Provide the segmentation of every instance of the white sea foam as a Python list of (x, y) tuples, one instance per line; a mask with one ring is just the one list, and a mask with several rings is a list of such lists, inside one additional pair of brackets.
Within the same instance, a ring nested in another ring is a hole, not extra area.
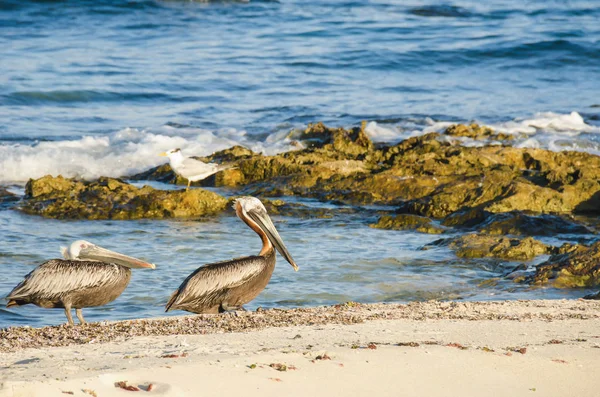
[(397, 140), (402, 137), (402, 133), (397, 126), (382, 126), (373, 121), (370, 121), (365, 128), (365, 133), (375, 142), (388, 142), (392, 141)]
[(600, 128), (592, 125), (586, 124), (584, 120), (579, 113), (575, 112), (568, 114), (559, 114), (551, 112), (546, 112), (542, 113), (538, 113), (532, 118), (528, 119), (511, 121), (491, 126), (501, 132), (516, 134), (534, 134), (541, 131), (550, 132), (567, 135), (577, 135), (581, 133), (595, 133), (600, 132)]
[(116, 177), (130, 175), (164, 163), (165, 159), (157, 154), (173, 148), (181, 148), (184, 154), (190, 156), (203, 156), (235, 145), (240, 144), (256, 152), (271, 154), (293, 149), (288, 139), (259, 142), (248, 137), (245, 131), (233, 130), (211, 131), (192, 128), (177, 128), (165, 126), (154, 130), (143, 130), (128, 128), (113, 133), (108, 136), (97, 137), (87, 136), (80, 139), (44, 142), (33, 144), (0, 144), (0, 183), (24, 183), (30, 178), (38, 178), (47, 174), (92, 179), (102, 176)]
[(453, 123), (445, 122), (435, 122), (428, 118), (425, 121), (426, 125), (419, 125), (413, 122), (409, 122), (398, 125), (380, 124), (374, 121), (369, 122), (365, 128), (366, 134), (375, 142), (395, 142), (428, 133), (442, 130)]
[[(532, 118), (518, 119), (506, 122), (487, 125), (498, 132), (513, 134), (517, 137), (511, 142), (515, 147), (526, 148), (543, 148), (555, 151), (571, 150), (584, 151), (600, 155), (600, 134), (600, 127), (587, 124), (579, 113), (561, 114), (550, 112), (536, 113)], [(392, 142), (431, 132), (441, 132), (456, 122), (436, 121), (426, 118), (419, 124), (412, 121), (399, 125), (378, 124), (374, 122), (367, 124), (366, 133), (375, 141), (380, 141)], [(453, 141), (457, 141), (466, 146), (479, 146), (503, 143), (496, 141), (474, 140), (469, 138), (459, 137), (447, 138)], [(479, 122), (482, 126), (487, 124)]]
[(559, 114), (551, 112), (538, 113), (532, 118), (512, 121), (491, 126), (498, 131), (517, 135), (514, 146), (522, 148), (542, 148), (554, 151), (562, 151), (566, 150), (581, 151), (600, 155), (600, 136), (596, 135), (600, 132), (600, 127), (587, 124), (579, 113), (575, 112), (568, 114)]
[[(268, 155), (303, 147), (290, 139), (289, 130), (283, 129), (274, 132), (263, 141), (258, 141), (249, 136), (243, 130), (225, 129), (214, 131), (195, 128), (178, 128), (170, 126), (164, 126), (159, 128), (146, 130), (126, 128), (106, 136), (87, 136), (80, 139), (44, 142), (32, 144), (10, 143), (0, 144), (0, 184), (13, 183), (22, 184), (30, 178), (38, 178), (47, 174), (92, 179), (102, 176), (120, 177), (140, 172), (165, 162), (164, 158), (157, 156), (159, 152), (178, 147), (188, 156), (203, 156), (238, 144)], [(600, 127), (587, 124), (579, 113), (561, 114), (547, 112), (537, 114), (531, 118), (490, 125), (497, 131), (517, 135), (512, 145), (525, 148), (544, 148), (555, 151), (574, 150), (600, 154)], [(426, 118), (393, 124), (368, 122), (365, 132), (376, 142), (394, 142), (431, 132), (441, 132), (454, 122), (438, 121)], [(467, 138), (460, 138), (462, 144), (472, 146), (498, 143), (491, 141), (471, 140)]]

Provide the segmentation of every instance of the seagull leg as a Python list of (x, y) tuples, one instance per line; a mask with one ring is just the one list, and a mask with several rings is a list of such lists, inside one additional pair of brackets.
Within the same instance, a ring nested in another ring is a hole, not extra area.
[(65, 314), (68, 320), (68, 322), (70, 326), (74, 326), (74, 322), (71, 313), (71, 305), (69, 304), (65, 304), (64, 306)]
[(77, 318), (79, 319), (81, 325), (82, 324), (86, 324), (86, 322), (83, 317), (82, 310), (81, 308), (77, 308), (76, 311)]
[(187, 185), (186, 192), (189, 190), (191, 182), (192, 181), (188, 179), (188, 184)]

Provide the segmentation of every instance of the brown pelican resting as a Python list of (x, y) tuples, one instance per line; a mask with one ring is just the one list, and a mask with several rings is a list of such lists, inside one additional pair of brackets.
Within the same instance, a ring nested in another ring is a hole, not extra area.
[(76, 314), (81, 324), (85, 323), (81, 309), (85, 307), (102, 306), (114, 300), (124, 291), (128, 284), (131, 276), (130, 268), (155, 268), (155, 265), (105, 249), (89, 242), (82, 240), (77, 240), (68, 248), (60, 247), (65, 259), (54, 259), (45, 262), (29, 273), (21, 283), (14, 288), (6, 298), (9, 300), (7, 307), (24, 305), (32, 303), (42, 308), (64, 308), (69, 324), (75, 325), (70, 312), (72, 308), (76, 308)]
[(297, 272), (298, 267), (283, 243), (264, 206), (256, 197), (243, 197), (237, 199), (233, 206), (238, 217), (259, 235), (263, 244), (262, 249), (258, 255), (205, 265), (199, 268), (186, 278), (180, 286), (172, 295), (166, 307), (166, 311), (178, 309), (196, 313), (218, 313), (226, 311), (239, 309), (246, 303), (254, 299), (265, 287), (268, 283), (274, 270), (276, 260), (274, 248), (289, 262)]

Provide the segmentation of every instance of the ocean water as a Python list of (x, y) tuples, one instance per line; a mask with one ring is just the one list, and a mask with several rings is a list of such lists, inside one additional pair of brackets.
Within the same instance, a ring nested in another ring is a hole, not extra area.
[[(317, 121), (347, 128), (368, 120), (367, 133), (377, 142), (392, 142), (431, 131), (441, 131), (450, 123), (476, 121), (518, 136), (516, 146), (600, 153), (600, 9), (593, 1), (340, 1), (336, 0), (226, 1), (165, 1), (155, 0), (37, 1), (0, 1), (0, 184), (20, 193), (28, 179), (50, 174), (88, 178), (130, 175), (164, 162), (156, 153), (179, 146), (187, 155), (205, 155), (238, 143), (267, 155), (292, 149), (289, 132)], [(333, 206), (331, 219), (301, 219), (281, 217), (274, 219), (302, 270), (296, 274), (281, 258), (269, 287), (248, 308), (328, 304), (344, 301), (407, 301), (417, 299), (494, 299), (578, 297), (590, 291), (533, 289), (501, 281), (498, 285), (482, 287), (480, 282), (502, 275), (516, 263), (459, 260), (445, 248), (423, 251), (418, 249), (438, 237), (409, 232), (380, 231), (367, 227), (377, 216), (369, 209), (347, 212)], [(128, 290), (111, 305), (85, 311), (90, 320), (161, 316), (161, 307), (183, 278), (201, 264), (254, 253), (259, 250), (257, 237), (230, 213), (205, 222), (183, 221), (88, 222), (47, 220), (0, 209), (0, 295), (4, 295), (36, 265), (59, 254), (58, 248), (80, 237), (157, 263), (156, 271), (135, 271)], [(25, 307), (0, 311), (0, 326), (56, 324), (64, 321), (62, 311)], [(556, 243), (583, 236), (557, 236)], [(304, 205), (329, 205), (300, 199)]]

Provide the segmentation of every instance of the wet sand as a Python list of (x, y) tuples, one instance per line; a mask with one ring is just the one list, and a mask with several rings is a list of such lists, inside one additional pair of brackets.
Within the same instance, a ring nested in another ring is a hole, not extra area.
[(576, 300), (547, 301), (455, 302), (428, 302), (407, 304), (349, 304), (315, 308), (245, 312), (215, 316), (193, 316), (89, 324), (82, 327), (11, 328), (0, 332), (0, 396), (118, 396), (132, 393), (118, 386), (140, 388), (140, 394), (173, 396), (220, 395), (276, 396), (333, 395), (421, 396), (480, 395), (596, 396), (600, 387), (597, 369), (600, 362), (600, 302)]

